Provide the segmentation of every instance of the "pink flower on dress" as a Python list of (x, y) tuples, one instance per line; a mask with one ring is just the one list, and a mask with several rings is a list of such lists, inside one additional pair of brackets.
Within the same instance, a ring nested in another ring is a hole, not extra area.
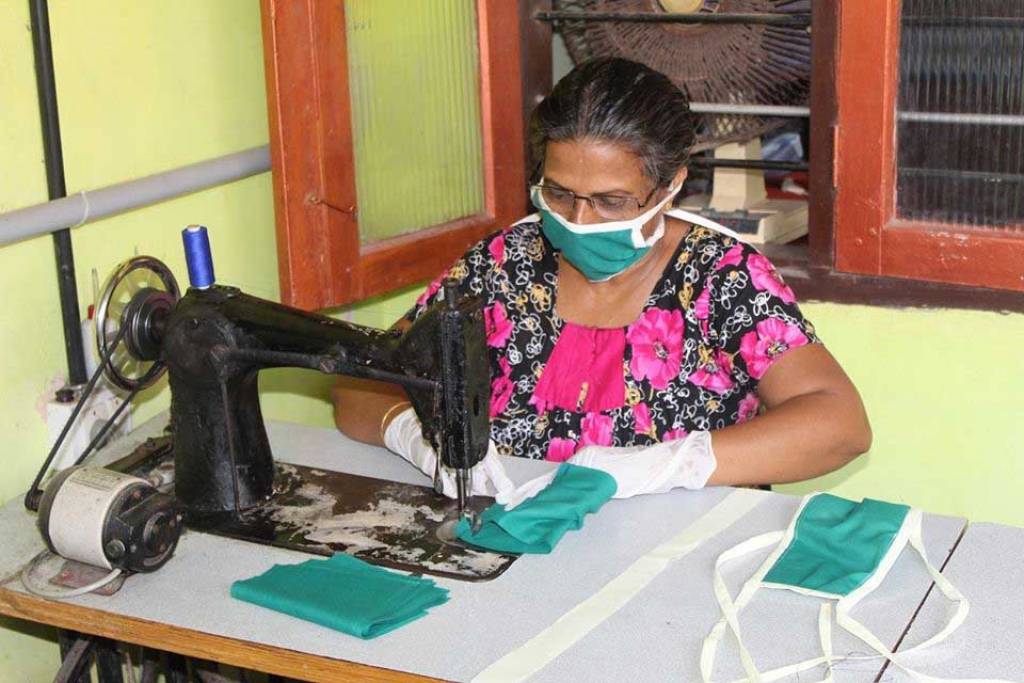
[(417, 306), (423, 306), (440, 290), (441, 285), (447, 274), (447, 272), (432, 282), (430, 284), (422, 294), (417, 298), (416, 303)]
[(734, 386), (731, 374), (733, 369), (731, 356), (722, 350), (706, 351), (702, 349), (697, 369), (688, 379), (691, 383), (722, 395)]
[(612, 444), (613, 430), (613, 421), (612, 417), (594, 413), (588, 413), (583, 419), (581, 424), (582, 432), (582, 436), (580, 442), (580, 447), (592, 445), (607, 446)]
[(548, 448), (545, 457), (546, 460), (556, 462), (563, 462), (569, 459), (575, 452), (577, 443), (570, 439), (558, 437), (553, 437), (549, 442)]
[(652, 432), (653, 425), (649, 408), (646, 404), (641, 402), (634, 405), (632, 410), (634, 419), (634, 428), (636, 433), (641, 434), (648, 434)]
[(750, 391), (740, 402), (738, 408), (738, 414), (737, 423), (744, 423), (757, 415), (760, 404), (758, 396), (754, 393)]
[(485, 308), (484, 313), (487, 342), (487, 346), (498, 348), (503, 347), (510, 337), (513, 330), (513, 323), (508, 319), (505, 307), (500, 301), (496, 301), (493, 305)]
[(703, 335), (706, 337), (708, 336), (708, 322), (710, 311), (710, 288), (706, 286), (705, 287), (694, 303), (694, 315), (700, 321), (699, 325)]
[(656, 308), (652, 308), (644, 312), (642, 316), (628, 328), (626, 337), (632, 348), (632, 357), (630, 363), (630, 370), (634, 378), (641, 379), (647, 378), (655, 389), (665, 389), (674, 378), (679, 374), (681, 362), (683, 337), (683, 318), (679, 309), (670, 311)]
[(795, 296), (791, 288), (785, 284), (780, 275), (768, 259), (759, 254), (751, 254), (748, 259), (747, 264), (754, 287), (759, 290), (766, 290), (773, 295), (778, 297), (785, 303), (791, 303), (795, 302)]
[(760, 379), (777, 359), (790, 349), (807, 344), (808, 340), (798, 325), (792, 324), (776, 318), (768, 318), (757, 323), (755, 331), (747, 332), (741, 340), (740, 353), (745, 361), (749, 375), (756, 379)]
[(717, 271), (729, 266), (739, 265), (742, 260), (743, 252), (743, 245), (738, 243), (731, 248), (718, 262), (713, 269)]
[(678, 428), (669, 431), (664, 434), (661, 441), (665, 442), (684, 439), (688, 436), (688, 431), (682, 428)]
[(494, 267), (501, 267), (505, 260), (505, 239), (504, 232), (491, 241), (488, 245), (488, 250), (493, 262)]
[(510, 378), (511, 372), (511, 368), (506, 358), (502, 357), (499, 360), (499, 365), (501, 369), (501, 375), (493, 379), (491, 385), (491, 392), (489, 414), (491, 419), (502, 413), (506, 407), (514, 391), (514, 385)]

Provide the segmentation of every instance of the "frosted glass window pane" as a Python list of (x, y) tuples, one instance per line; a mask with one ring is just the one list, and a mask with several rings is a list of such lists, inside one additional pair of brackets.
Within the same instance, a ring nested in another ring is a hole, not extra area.
[(482, 212), (484, 197), (476, 16), (474, 0), (347, 0), (345, 7), (359, 229), (364, 244)]
[(903, 0), (901, 9), (900, 72), (898, 99), (898, 161), (897, 210), (902, 218), (981, 226), (1008, 227), (1024, 225), (1024, 16), (1024, 4), (1018, 0)]

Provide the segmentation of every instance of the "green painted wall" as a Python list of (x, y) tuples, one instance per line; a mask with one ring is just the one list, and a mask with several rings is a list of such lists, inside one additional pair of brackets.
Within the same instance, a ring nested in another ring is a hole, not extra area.
[[(805, 310), (864, 394), (876, 433), (872, 452), (838, 473), (808, 484), (785, 488), (792, 492), (827, 487), (846, 495), (904, 500), (934, 511), (1024, 525), (1024, 509), (1016, 501), (1024, 472), (1024, 429), (1020, 421), (1024, 365), (1018, 344), (1024, 337), (1024, 316), (956, 311), (924, 311), (808, 304)], [(258, 3), (253, 0), (137, 0), (52, 0), (51, 14), (69, 191), (93, 188), (267, 142)], [(91, 268), (104, 276), (116, 263), (137, 252), (156, 255), (185, 277), (178, 232), (186, 223), (203, 222), (210, 226), (219, 279), (266, 298), (278, 298), (270, 180), (266, 174), (78, 228), (74, 234), (80, 294), (84, 305), (91, 300)], [(38, 406), (65, 371), (51, 241), (48, 236), (0, 248), (0, 290), (7, 294), (0, 312), (0, 443), (4, 443), (4, 473), (0, 480), (0, 502), (12, 498), (27, 487), (49, 444)], [(46, 200), (26, 2), (0, 0), (0, 212)], [(328, 379), (307, 372), (275, 371), (260, 378), (265, 411), (269, 417), (329, 426)], [(51, 680), (58, 658), (48, 631), (0, 618), (0, 683)], [(409, 306), (416, 293), (409, 291), (336, 313), (365, 324), (388, 326)], [(167, 390), (161, 385), (139, 404), (135, 419), (142, 420), (167, 407)]]
[(827, 489), (848, 497), (872, 497), (909, 503), (931, 511), (1024, 526), (1024, 506), (1020, 502), (1020, 488), (1024, 478), (1024, 356), (1019, 348), (1024, 337), (1024, 315), (954, 310), (895, 309), (810, 303), (802, 307), (862, 393), (872, 424), (875, 442), (871, 451), (841, 470), (811, 482), (779, 488), (785, 491), (798, 492)]

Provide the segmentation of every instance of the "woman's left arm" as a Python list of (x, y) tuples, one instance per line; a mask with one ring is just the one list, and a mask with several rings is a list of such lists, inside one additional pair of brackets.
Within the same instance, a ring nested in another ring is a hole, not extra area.
[(812, 478), (840, 468), (871, 447), (871, 430), (863, 404), (857, 390), (837, 362), (822, 344), (809, 344), (791, 350), (778, 359), (761, 378), (757, 391), (766, 412), (754, 419), (713, 432), (711, 441), (718, 465), (708, 485), (737, 485), (782, 483)]

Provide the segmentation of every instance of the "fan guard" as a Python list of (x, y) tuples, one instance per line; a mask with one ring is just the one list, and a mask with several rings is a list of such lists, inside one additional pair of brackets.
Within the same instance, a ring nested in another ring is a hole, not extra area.
[[(665, 74), (694, 102), (765, 105), (802, 106), (807, 104), (810, 90), (811, 38), (808, 28), (785, 26), (744, 24), (696, 24), (653, 22), (559, 20), (554, 28), (561, 33), (574, 63), (605, 56), (621, 57), (643, 63)], [(786, 14), (808, 12), (810, 0), (705, 0), (701, 3), (679, 3), (674, 0), (554, 0), (552, 10), (561, 11), (631, 13), (665, 13), (674, 7), (697, 6), (700, 13), (737, 14), (760, 13)], [(704, 150), (728, 142), (744, 142), (779, 126), (785, 119), (727, 114), (703, 114), (694, 151)]]

